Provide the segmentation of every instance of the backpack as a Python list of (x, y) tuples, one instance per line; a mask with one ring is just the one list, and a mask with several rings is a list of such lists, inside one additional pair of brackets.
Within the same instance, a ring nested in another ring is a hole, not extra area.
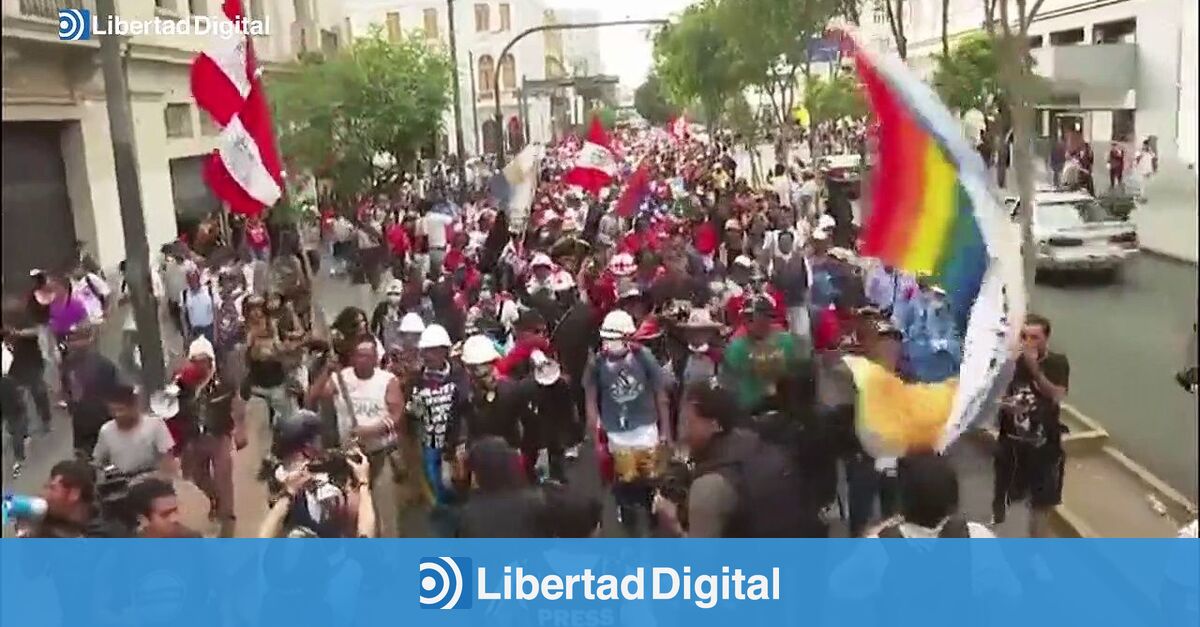
[(709, 466), (707, 471), (720, 473), (733, 488), (738, 500), (734, 511), (723, 533), (724, 537), (783, 538), (802, 537), (827, 537), (828, 531), (819, 516), (819, 506), (811, 494), (809, 482), (805, 480), (798, 465), (783, 449), (758, 437), (754, 433), (734, 431), (724, 437), (738, 437), (741, 441), (731, 443), (736, 450), (728, 457)]
[(239, 299), (230, 297), (222, 300), (219, 308), (215, 313), (214, 337), (217, 345), (223, 348), (230, 348), (245, 340), (245, 333), (244, 324), (238, 308)]
[(107, 310), (108, 306), (108, 290), (102, 290), (97, 288), (93, 280), (93, 275), (90, 273), (84, 276), (85, 281), (89, 289), (101, 304), (102, 309)]
[[(939, 538), (970, 538), (968, 523), (965, 519), (957, 516), (950, 516), (943, 524), (939, 530), (937, 536)], [(900, 523), (898, 522), (880, 529), (877, 535), (880, 538), (891, 539), (902, 538), (906, 537), (900, 532)]]

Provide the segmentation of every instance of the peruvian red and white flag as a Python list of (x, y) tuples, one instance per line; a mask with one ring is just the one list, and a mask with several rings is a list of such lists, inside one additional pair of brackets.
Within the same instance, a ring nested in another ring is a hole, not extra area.
[(598, 196), (601, 189), (611, 184), (617, 173), (617, 167), (611, 144), (611, 140), (597, 116), (593, 115), (588, 135), (576, 156), (574, 167), (565, 173), (561, 179), (564, 183), (581, 187), (594, 196)]
[[(227, 203), (231, 211), (246, 215), (258, 215), (278, 201), (283, 191), (282, 167), (276, 146), (270, 112), (250, 38), (241, 28), (222, 28), (219, 24), (211, 30), (215, 33), (212, 44), (195, 58), (191, 70), (191, 89), (198, 106), (222, 128), (217, 147), (205, 165), (205, 177), (214, 194)], [(225, 0), (222, 6), (224, 17), (235, 24), (245, 20), (241, 0)]]

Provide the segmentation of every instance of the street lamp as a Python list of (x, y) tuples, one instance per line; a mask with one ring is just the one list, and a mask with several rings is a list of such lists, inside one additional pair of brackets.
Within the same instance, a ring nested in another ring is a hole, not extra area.
[[(665, 19), (641, 19), (639, 20), (620, 20), (582, 23), (550, 24), (536, 26), (525, 30), (518, 34), (504, 46), (498, 58), (502, 60), (514, 45), (526, 36), (538, 32), (558, 30), (566, 30), (627, 25), (665, 25), (669, 22)], [(505, 158), (504, 152), (503, 129), (504, 129), (500, 95), (501, 72), (497, 71), (493, 79), (494, 109), (494, 117), (501, 136), (497, 144), (497, 163), (499, 167), (503, 167)]]

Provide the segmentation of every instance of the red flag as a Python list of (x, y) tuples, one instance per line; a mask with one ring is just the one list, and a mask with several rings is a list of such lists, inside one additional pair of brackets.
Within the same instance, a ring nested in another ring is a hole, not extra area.
[(649, 187), (650, 179), (647, 167), (644, 163), (629, 178), (618, 200), (617, 211), (619, 216), (628, 218), (633, 216), (649, 194)]
[[(282, 167), (276, 147), (272, 123), (251, 42), (248, 35), (236, 28), (212, 30), (217, 34), (212, 44), (195, 58), (191, 70), (191, 89), (198, 106), (209, 114), (222, 129), (217, 148), (206, 163), (205, 177), (214, 194), (227, 203), (232, 211), (246, 215), (257, 215), (277, 201), (283, 193)], [(225, 17), (236, 25), (244, 16), (240, 0), (225, 0), (222, 9)]]
[(676, 142), (682, 142), (686, 140), (689, 134), (687, 121), (685, 115), (680, 115), (669, 123), (668, 130), (670, 134)]
[(593, 115), (588, 136), (576, 157), (575, 166), (561, 177), (564, 183), (581, 187), (597, 197), (601, 189), (612, 183), (617, 171), (615, 160), (611, 148), (611, 141), (597, 116)]

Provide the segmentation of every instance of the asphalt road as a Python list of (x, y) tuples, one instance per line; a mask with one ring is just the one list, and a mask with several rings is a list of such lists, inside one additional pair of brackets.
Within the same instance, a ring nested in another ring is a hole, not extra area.
[(1068, 402), (1108, 430), (1117, 448), (1196, 502), (1197, 492), (1197, 400), (1174, 382), (1174, 374), (1184, 366), (1191, 329), (1197, 315), (1197, 267), (1146, 254), (1131, 260), (1119, 281), (1109, 284), (1079, 279), (1067, 282), (1041, 283), (1031, 288), (1032, 310), (1047, 316), (1052, 322), (1051, 348), (1067, 354), (1071, 365), (1071, 383)]

